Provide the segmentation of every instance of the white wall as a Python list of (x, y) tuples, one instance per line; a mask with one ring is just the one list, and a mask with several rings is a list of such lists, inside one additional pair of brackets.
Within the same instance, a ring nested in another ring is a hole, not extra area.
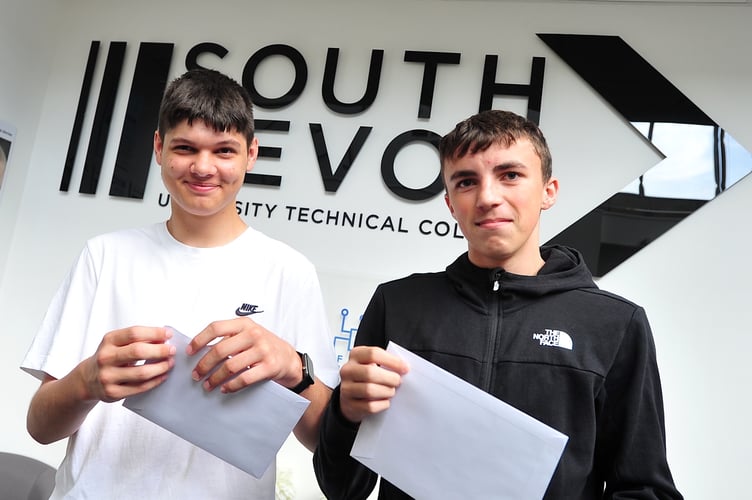
[[(180, 9), (143, 0), (125, 3), (88, 0), (67, 0), (60, 12), (43, 11), (56, 21), (45, 30), (47, 16), (38, 14), (42, 2), (13, 0), (0, 16), (0, 55), (4, 74), (0, 83), (0, 119), (15, 122), (19, 132), (0, 198), (0, 330), (6, 342), (0, 365), (12, 403), (3, 415), (0, 449), (24, 453), (57, 464), (63, 452), (62, 444), (44, 448), (27, 437), (24, 426), (26, 404), (37, 383), (17, 368), (55, 288), (87, 237), (100, 232), (166, 218), (167, 212), (155, 203), (161, 187), (154, 168), (143, 201), (110, 199), (104, 181), (95, 197), (57, 191), (90, 40), (126, 40), (130, 46), (122, 83), (128, 86), (138, 41), (175, 41), (172, 76), (182, 73), (182, 57), (193, 45), (206, 41), (221, 43), (231, 51), (223, 60), (209, 58), (205, 63), (240, 78), (245, 60), (260, 47), (274, 43), (290, 44), (305, 54), (309, 67), (309, 83), (300, 101), (281, 111), (258, 110), (258, 117), (292, 120), (290, 134), (261, 136), (261, 140), (284, 149), (280, 162), (258, 162), (257, 171), (284, 174), (280, 190), (245, 187), (240, 199), (403, 216), (411, 234), (324, 227), (275, 219), (249, 218), (249, 223), (302, 249), (319, 268), (334, 331), (338, 331), (341, 307), (350, 308), (347, 328), (357, 327), (356, 318), (377, 282), (414, 271), (441, 269), (464, 248), (462, 241), (418, 235), (415, 226), (420, 219), (450, 220), (440, 197), (424, 204), (406, 203), (387, 192), (378, 173), (383, 148), (395, 135), (412, 128), (426, 128), (442, 133), (475, 110), (484, 54), (500, 55), (504, 81), (526, 83), (532, 56), (547, 57), (541, 125), (550, 142), (562, 191), (558, 205), (544, 216), (542, 239), (546, 240), (658, 161), (628, 125), (534, 35), (540, 32), (618, 34), (745, 147), (752, 152), (752, 63), (750, 59), (752, 8), (745, 6), (704, 6), (577, 2), (382, 1), (373, 3), (280, 1), (276, 2), (225, 1), (217, 6), (203, 2), (180, 2)], [(747, 287), (752, 271), (745, 261), (752, 237), (747, 224), (752, 177), (748, 177), (602, 279), (600, 285), (646, 306), (655, 333), (666, 403), (669, 457), (677, 483), (688, 499), (736, 498), (746, 489), (747, 441), (745, 431), (752, 409), (744, 396), (752, 378), (744, 369), (749, 348), (744, 338), (751, 317)], [(327, 47), (340, 47), (341, 98), (359, 97), (368, 56), (373, 48), (385, 49), (384, 71), (377, 105), (357, 117), (341, 117), (325, 109), (319, 93)], [(308, 130), (308, 122), (321, 122), (335, 163), (360, 124), (375, 128), (337, 195), (323, 193)], [(431, 120), (416, 119), (422, 67), (403, 62), (404, 50), (438, 50), (463, 53), (457, 68), (440, 68)], [(412, 181), (419, 183), (435, 174), (433, 153), (416, 148), (399, 157), (400, 165), (421, 165)], [(123, 95), (117, 106), (103, 179), (110, 174), (125, 104)], [(260, 84), (271, 91), (290, 76), (280, 68), (270, 69)], [(310, 473), (308, 457), (293, 448), (286, 463)], [(298, 482), (298, 499), (318, 496), (309, 475)], [(499, 100), (518, 112), (525, 102)]]
[(51, 21), (54, 17), (57, 5), (50, 5), (42, 0), (21, 1), (12, 0), (4, 3), (0, 11), (0, 109), (0, 121), (11, 123), (20, 131), (13, 142), (12, 153), (14, 166), (8, 168), (0, 192), (0, 279), (3, 271), (10, 246), (10, 237), (17, 219), (29, 162), (35, 137), (35, 133), (49, 76), (49, 63), (55, 46), (49, 42), (54, 38), (55, 29)]
[[(14, 229), (23, 223), (24, 187), (29, 176), (31, 160), (37, 139), (36, 132), (49, 80), (50, 63), (56, 47), (54, 42), (57, 38), (57, 26), (53, 21), (61, 18), (57, 3), (40, 0), (12, 0), (3, 2), (0, 12), (0, 120), (12, 124), (17, 130), (0, 192), (0, 304), (0, 334), (4, 347), (0, 354), (3, 375), (8, 377), (3, 415), (0, 419), (0, 450), (21, 453), (39, 457), (55, 465), (64, 449), (64, 443), (56, 444), (45, 451), (25, 434), (25, 416), (28, 399), (38, 384), (18, 371), (18, 361), (28, 346), (27, 331), (33, 331), (40, 321), (36, 314), (15, 316), (10, 312), (15, 307), (13, 297), (16, 287), (12, 278), (6, 277), (6, 269), (18, 269), (22, 280), (33, 282), (48, 279), (42, 274), (38, 274), (33, 264), (8, 257), (12, 246)], [(45, 289), (43, 301), (50, 300)]]

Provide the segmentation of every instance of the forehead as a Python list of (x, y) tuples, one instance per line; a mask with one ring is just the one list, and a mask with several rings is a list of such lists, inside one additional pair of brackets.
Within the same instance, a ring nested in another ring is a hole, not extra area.
[(513, 166), (534, 168), (540, 170), (541, 168), (541, 160), (536, 151), (532, 143), (526, 138), (522, 138), (508, 145), (500, 143), (494, 143), (485, 150), (467, 154), (462, 157), (455, 157), (446, 159), (444, 167), (445, 172), (484, 167), (493, 168), (501, 166)]
[(223, 131), (217, 131), (214, 127), (203, 120), (198, 119), (190, 122), (187, 118), (174, 126), (173, 128), (166, 130), (165, 135), (168, 140), (204, 141), (221, 142), (237, 142), (244, 146), (246, 145), (246, 140), (244, 134), (235, 129), (230, 129)]

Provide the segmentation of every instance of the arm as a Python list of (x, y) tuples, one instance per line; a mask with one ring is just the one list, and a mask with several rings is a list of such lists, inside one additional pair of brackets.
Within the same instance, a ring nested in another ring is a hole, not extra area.
[[(377, 413), (388, 408), (394, 392), (407, 368), (403, 362), (384, 351), (389, 336), (384, 323), (385, 305), (381, 286), (374, 294), (361, 320), (353, 348), (347, 362), (340, 371), (341, 384), (334, 391), (330, 402), (324, 414), (318, 448), (314, 452), (314, 468), (319, 486), (329, 499), (360, 499), (368, 497), (375, 486), (378, 478), (376, 474), (349, 455), (358, 430), (360, 421), (369, 414)], [(380, 362), (393, 369), (389, 371), (379, 367)]]
[(604, 497), (608, 499), (631, 498), (682, 499), (682, 495), (677, 491), (667, 462), (665, 440), (665, 430), (662, 392), (656, 359), (655, 347), (650, 327), (643, 309), (639, 308), (635, 312), (614, 363), (605, 381), (607, 395), (605, 423), (599, 437), (599, 448), (602, 452), (606, 482)]
[(348, 421), (343, 417), (339, 408), (340, 396), (340, 386), (334, 389), (331, 400), (324, 413), (321, 426), (319, 445), (314, 451), (313, 460), (314, 471), (320, 488), (327, 498), (331, 500), (357, 500), (367, 498), (373, 490), (378, 479), (378, 475), (351, 457), (350, 452), (358, 430), (359, 425)]
[(316, 378), (314, 384), (300, 394), (311, 402), (301, 419), (295, 427), (293, 431), (296, 437), (309, 451), (313, 452), (318, 443), (320, 428), (323, 414), (332, 395), (332, 390)]
[(379, 347), (358, 346), (351, 351), (348, 361), (341, 370), (341, 385), (335, 390), (324, 418), (319, 446), (314, 453), (314, 467), (319, 485), (328, 498), (354, 499), (367, 497), (375, 486), (377, 475), (349, 456), (360, 422), (365, 418), (388, 409), (403, 374), (407, 372), (407, 366), (404, 361)]
[[(40, 443), (48, 444), (70, 436), (77, 431), (90, 411), (99, 401), (112, 402), (146, 391), (162, 383), (173, 364), (174, 346), (164, 345), (170, 334), (164, 328), (132, 327), (111, 332), (104, 336), (95, 354), (80, 363), (64, 377), (59, 379), (46, 375), (31, 401), (27, 416), (27, 429), (31, 436)], [(140, 360), (154, 360), (154, 363), (135, 365)]]

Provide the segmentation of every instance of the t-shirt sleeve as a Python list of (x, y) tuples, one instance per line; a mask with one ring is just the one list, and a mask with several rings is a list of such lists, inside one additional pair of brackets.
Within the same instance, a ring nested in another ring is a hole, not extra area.
[(44, 317), (40, 328), (34, 338), (21, 364), (21, 369), (42, 380), (46, 374), (58, 379), (66, 375), (86, 356), (84, 342), (84, 338), (96, 288), (96, 272), (93, 259), (88, 244), (83, 250), (54, 295)]
[(285, 330), (291, 333), (292, 337), (287, 339), (298, 351), (308, 353), (313, 362), (315, 376), (330, 388), (334, 388), (339, 382), (339, 367), (337, 363), (333, 345), (333, 337), (327, 317), (319, 281), (314, 267), (309, 261), (303, 261), (296, 272), (296, 290), (289, 290), (290, 304), (286, 307), (288, 318), (291, 323)]

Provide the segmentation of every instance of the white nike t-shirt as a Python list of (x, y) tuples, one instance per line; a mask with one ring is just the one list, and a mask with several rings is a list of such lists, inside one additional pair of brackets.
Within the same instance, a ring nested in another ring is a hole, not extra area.
[[(182, 244), (171, 237), (164, 222), (143, 228), (114, 232), (90, 239), (55, 296), (40, 329), (22, 363), (23, 369), (42, 379), (45, 373), (61, 379), (78, 364), (95, 352), (106, 332), (129, 326), (171, 326), (191, 338), (213, 321), (237, 317), (236, 310), (256, 309), (251, 319), (293, 344), (298, 351), (309, 353), (314, 362), (316, 377), (332, 388), (338, 383), (338, 369), (315, 268), (304, 256), (286, 245), (250, 228), (230, 244), (214, 248), (193, 248)], [(57, 473), (55, 490), (51, 498), (258, 499), (274, 499), (275, 465), (258, 480), (122, 407), (122, 403), (98, 403), (69, 441), (67, 453)]]

